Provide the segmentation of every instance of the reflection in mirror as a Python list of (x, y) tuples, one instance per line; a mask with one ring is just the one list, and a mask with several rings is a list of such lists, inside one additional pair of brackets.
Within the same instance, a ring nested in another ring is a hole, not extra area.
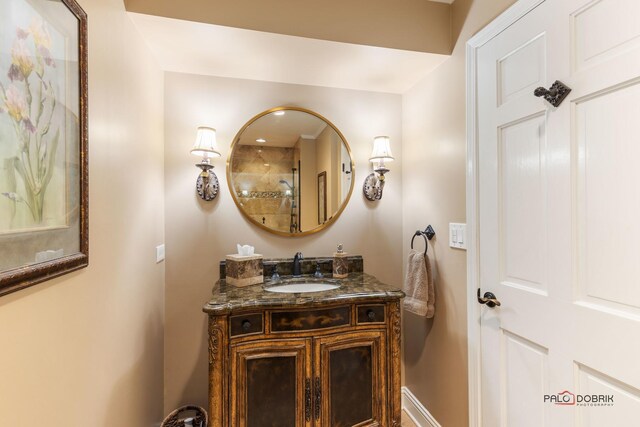
[(284, 107), (265, 112), (250, 121), (239, 133), (234, 142), (228, 163), (228, 181), (233, 197), (241, 211), (254, 223), (270, 231), (283, 235), (300, 235), (318, 231), (337, 218), (346, 205), (352, 189), (353, 166), (349, 147), (339, 131), (330, 123), (313, 112), (301, 109)]

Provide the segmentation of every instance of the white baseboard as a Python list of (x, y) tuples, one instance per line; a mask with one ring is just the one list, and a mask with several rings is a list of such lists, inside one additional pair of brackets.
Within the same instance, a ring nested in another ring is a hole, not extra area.
[(429, 412), (418, 400), (407, 387), (402, 387), (402, 408), (418, 427), (441, 427), (439, 423), (435, 419)]

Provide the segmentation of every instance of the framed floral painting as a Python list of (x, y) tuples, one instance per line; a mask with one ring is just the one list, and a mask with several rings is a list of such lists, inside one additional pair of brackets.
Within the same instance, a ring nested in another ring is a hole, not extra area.
[(87, 16), (74, 0), (1, 0), (0, 5), (0, 295), (15, 291), (86, 266), (88, 261), (87, 38)]

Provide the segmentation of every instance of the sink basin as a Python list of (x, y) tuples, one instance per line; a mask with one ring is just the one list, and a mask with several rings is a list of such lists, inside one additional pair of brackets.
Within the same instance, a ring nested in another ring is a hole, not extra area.
[(313, 282), (291, 283), (285, 283), (269, 286), (264, 288), (266, 291), (280, 293), (300, 293), (319, 292), (331, 290), (336, 289), (340, 287), (339, 285), (327, 282)]

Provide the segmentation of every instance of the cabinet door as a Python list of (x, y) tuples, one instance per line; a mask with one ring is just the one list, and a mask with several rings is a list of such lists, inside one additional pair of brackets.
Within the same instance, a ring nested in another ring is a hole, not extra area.
[(231, 415), (232, 425), (239, 427), (296, 427), (311, 426), (312, 419), (311, 396), (311, 339), (289, 339), (284, 340), (260, 341), (234, 345), (231, 350), (231, 382), (230, 387)]
[(377, 426), (386, 425), (387, 387), (386, 354), (385, 334), (382, 330), (348, 333), (316, 339), (314, 345), (314, 411), (316, 426), (329, 427)]

